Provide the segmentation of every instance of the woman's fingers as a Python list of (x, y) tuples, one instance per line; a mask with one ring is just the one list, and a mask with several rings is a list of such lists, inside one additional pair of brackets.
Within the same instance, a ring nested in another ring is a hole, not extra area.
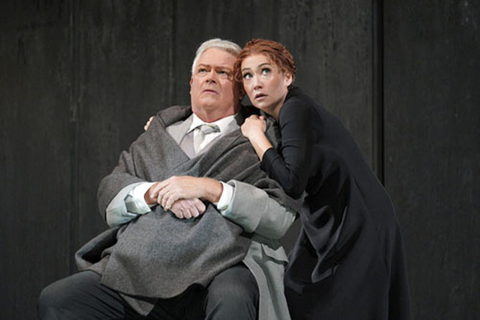
[(147, 131), (153, 119), (153, 116), (151, 116), (148, 120), (144, 127), (144, 130)]

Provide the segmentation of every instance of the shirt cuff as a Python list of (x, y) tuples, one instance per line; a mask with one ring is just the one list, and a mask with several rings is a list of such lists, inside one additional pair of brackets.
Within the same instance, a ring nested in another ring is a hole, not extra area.
[(149, 206), (145, 201), (144, 196), (148, 189), (155, 183), (142, 183), (131, 190), (128, 194), (125, 199), (125, 203), (128, 211), (139, 214), (143, 214), (151, 211), (151, 207), (155, 205)]
[(229, 206), (231, 202), (233, 195), (234, 191), (234, 187), (230, 185), (223, 182), (221, 182), (223, 186), (223, 190), (219, 200), (215, 205), (217, 206), (217, 209), (221, 211), (222, 214)]

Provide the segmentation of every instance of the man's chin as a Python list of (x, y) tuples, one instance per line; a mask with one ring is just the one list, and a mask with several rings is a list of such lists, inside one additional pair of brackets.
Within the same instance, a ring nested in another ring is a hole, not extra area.
[(197, 105), (201, 106), (204, 108), (211, 108), (211, 109), (219, 107), (221, 103), (220, 102), (220, 98), (219, 100), (217, 95), (217, 97), (209, 96), (205, 96), (203, 97), (197, 101)]

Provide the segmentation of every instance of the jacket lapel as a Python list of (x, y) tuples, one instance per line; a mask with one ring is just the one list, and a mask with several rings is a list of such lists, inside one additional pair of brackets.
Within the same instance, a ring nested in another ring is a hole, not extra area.
[(193, 120), (193, 115), (192, 113), (185, 121), (181, 121), (173, 124), (167, 127), (166, 129), (167, 131), (177, 144), (180, 145), (180, 143), (190, 127)]

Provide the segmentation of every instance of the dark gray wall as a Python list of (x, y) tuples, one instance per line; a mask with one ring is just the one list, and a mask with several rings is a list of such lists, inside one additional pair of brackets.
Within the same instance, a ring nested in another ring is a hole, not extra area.
[(384, 26), (385, 142), (385, 183), (396, 205), (405, 235), (408, 258), (413, 306), (417, 319), (479, 319), (480, 313), (480, 193), (480, 1), (424, 1), (408, 0), (401, 3), (385, 5)]
[[(254, 37), (270, 38), (284, 43), (296, 57), (299, 85), (341, 118), (358, 141), (366, 157), (392, 196), (405, 237), (415, 319), (472, 319), (479, 315), (480, 233), (479, 167), (480, 159), (480, 119), (478, 85), (480, 81), (479, 5), (472, 1), (402, 1), (397, 4), (363, 0), (231, 1), (97, 1), (51, 0), (21, 1), (11, 0), (0, 3), (0, 203), (2, 207), (0, 227), (0, 319), (34, 319), (36, 300), (43, 286), (76, 271), (72, 256), (77, 248), (106, 227), (98, 212), (95, 194), (100, 179), (112, 170), (120, 153), (139, 135), (148, 116), (172, 104), (189, 103), (189, 71), (196, 46), (213, 36), (229, 39), (241, 44)], [(286, 247), (291, 246), (295, 231), (285, 239)]]

